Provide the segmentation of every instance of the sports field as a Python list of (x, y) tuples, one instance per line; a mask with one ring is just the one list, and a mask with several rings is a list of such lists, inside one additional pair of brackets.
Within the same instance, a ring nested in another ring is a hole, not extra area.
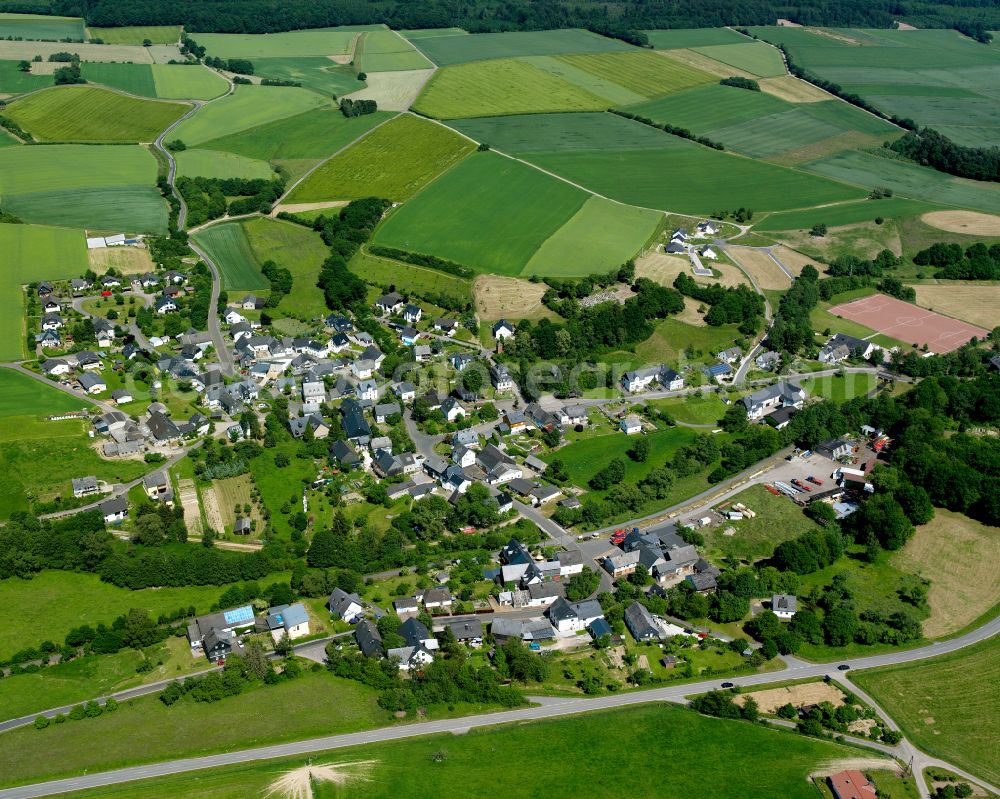
[(435, 255), (464, 264), (480, 271), (512, 275), (519, 274), (540, 246), (582, 207), (587, 198), (585, 193), (525, 165), (492, 153), (475, 153), (432, 183), (413, 200), (396, 210), (376, 232), (375, 243), (404, 250)]
[(179, 103), (155, 102), (126, 96), (106, 89), (86, 86), (55, 87), (26, 97), (8, 107), (6, 114), (38, 141), (111, 142), (150, 142), (188, 110), (188, 106)]
[(145, 40), (149, 40), (154, 44), (171, 44), (179, 42), (181, 33), (180, 26), (174, 25), (166, 25), (162, 26), (130, 26), (110, 28), (89, 28), (89, 38), (98, 38), (109, 44), (142, 45)]
[(367, 72), (400, 71), (432, 68), (433, 64), (414, 48), (412, 44), (396, 32), (389, 30), (379, 30), (363, 33), (358, 42), (354, 63), (358, 71)]
[(949, 352), (968, 342), (973, 337), (984, 338), (989, 331), (927, 310), (913, 304), (881, 294), (876, 294), (830, 308), (831, 313), (871, 328), (892, 338), (919, 346), (926, 344), (931, 351), (939, 353)]
[(884, 707), (888, 707), (908, 738), (924, 752), (953, 763), (995, 784), (1000, 781), (1000, 750), (996, 745), (1000, 731), (1000, 640), (996, 636), (984, 642), (952, 654), (908, 664), (852, 673), (851, 678)]
[(34, 414), (45, 415), (64, 411), (86, 409), (91, 405), (28, 376), (10, 369), (0, 369), (0, 417), (18, 416), (24, 414), (25, 409), (30, 409)]
[(174, 153), (179, 175), (190, 177), (268, 179), (274, 176), (273, 170), (267, 162), (218, 150), (198, 149), (189, 149)]
[(205, 250), (220, 270), (223, 288), (227, 290), (260, 290), (269, 288), (269, 284), (260, 271), (260, 264), (253, 252), (243, 226), (240, 222), (226, 222), (197, 232), (192, 237), (195, 243)]
[(0, 38), (10, 38), (30, 40), (49, 40), (58, 41), (64, 39), (84, 40), (85, 36), (83, 19), (74, 17), (48, 16), (14, 13), (0, 13)]
[(578, 29), (562, 29), (562, 30), (450, 35), (421, 38), (419, 45), (422, 51), (439, 66), (445, 66), (464, 63), (472, 61), (530, 56), (633, 51), (632, 47), (623, 42)]
[(383, 26), (350, 26), (346, 27), (294, 31), (259, 35), (250, 34), (198, 33), (197, 42), (206, 48), (208, 55), (225, 59), (242, 58), (246, 59), (344, 55), (349, 54), (359, 31), (373, 29), (381, 29)]
[(405, 113), (392, 119), (322, 165), (294, 189), (286, 200), (291, 203), (302, 203), (376, 196), (397, 201), (407, 200), (429, 182), (461, 160), (474, 149), (474, 144), (445, 127)]
[(263, 77), (297, 82), (306, 88), (329, 95), (339, 96), (353, 92), (364, 85), (357, 78), (352, 67), (336, 63), (326, 57), (318, 56), (309, 56), (303, 57), (288, 56), (254, 59), (255, 74)]
[(330, 107), (330, 100), (304, 88), (284, 87), (269, 87), (254, 85), (243, 85), (237, 87), (234, 93), (206, 106), (180, 125), (171, 133), (171, 137), (181, 139), (189, 146), (196, 145), (319, 108)]
[(155, 187), (156, 161), (147, 150), (136, 146), (93, 146), (73, 144), (18, 148), (0, 148), (0, 199), (5, 207), (26, 221), (68, 226), (123, 230), (135, 232), (164, 230), (166, 226), (166, 205)]
[(546, 240), (524, 268), (524, 275), (549, 275), (582, 276), (607, 271), (634, 257), (653, 235), (663, 218), (662, 214), (619, 204), (599, 197), (590, 197), (573, 217)]
[(323, 314), (327, 311), (322, 292), (316, 285), (322, 264), (330, 255), (329, 247), (323, 243), (319, 233), (294, 223), (267, 218), (258, 218), (242, 222), (245, 235), (256, 262), (261, 263), (270, 260), (289, 270), (293, 277), (292, 291), (279, 304), (278, 309), (299, 317), (312, 318)]

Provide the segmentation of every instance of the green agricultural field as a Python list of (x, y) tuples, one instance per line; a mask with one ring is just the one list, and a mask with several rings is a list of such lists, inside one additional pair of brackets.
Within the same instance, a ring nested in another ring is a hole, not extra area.
[(218, 74), (201, 65), (154, 64), (150, 67), (152, 74), (157, 98), (168, 99), (195, 99), (208, 100), (224, 94), (228, 89), (227, 81)]
[(809, 230), (817, 221), (821, 221), (831, 227), (869, 222), (880, 216), (886, 219), (902, 219), (919, 216), (925, 213), (943, 208), (924, 202), (895, 197), (876, 201), (868, 200), (831, 205), (818, 210), (778, 212), (770, 214), (758, 221), (754, 219), (754, 230), (762, 231)]
[(298, 82), (304, 87), (328, 95), (340, 96), (355, 91), (364, 86), (358, 80), (352, 67), (348, 65), (338, 64), (325, 57), (290, 57), (254, 59), (253, 63), (256, 74), (262, 77)]
[(838, 374), (833, 376), (825, 377), (811, 378), (800, 381), (800, 384), (810, 395), (832, 400), (840, 404), (849, 399), (868, 395), (876, 386), (875, 376), (871, 374)]
[[(237, 766), (132, 783), (81, 793), (79, 799), (157, 799), (166, 795), (180, 799), (236, 799), (264, 794), (277, 775), (308, 764), (374, 761), (365, 781), (338, 786), (314, 780), (315, 799), (341, 799), (393, 797), (404, 793), (419, 799), (434, 796), (437, 785), (462, 785), (472, 796), (497, 791), (515, 799), (546, 795), (584, 794), (598, 798), (655, 796), (665, 799), (681, 799), (695, 794), (704, 796), (743, 795), (763, 799), (814, 799), (819, 794), (807, 775), (832, 762), (856, 756), (856, 751), (825, 741), (745, 723), (709, 718), (663, 702), (630, 708), (574, 715), (560, 719), (472, 730), (460, 736), (426, 736), (403, 741), (335, 751), (279, 761)], [(526, 781), (517, 769), (484, 769), (482, 765), (503, 748), (535, 776)], [(643, 748), (624, 748), (621, 757), (607, 758), (608, 740), (644, 740)], [(673, 776), (668, 781), (644, 766), (653, 759), (674, 764)], [(725, 780), (725, 792), (705, 789), (704, 774), (715, 771)]]
[(472, 287), (469, 280), (436, 270), (375, 256), (365, 252), (359, 252), (348, 264), (349, 269), (364, 280), (380, 287), (392, 285), (405, 286), (407, 290), (421, 297), (444, 295), (458, 302), (467, 303), (472, 301)]
[[(726, 504), (741, 503), (757, 513), (756, 517), (721, 524), (704, 532), (708, 556), (714, 561), (720, 563), (725, 559), (751, 563), (772, 556), (775, 545), (796, 537), (816, 527), (815, 523), (806, 517), (801, 508), (785, 496), (774, 496), (761, 485), (751, 487), (731, 498)], [(730, 526), (736, 531), (730, 536), (724, 533)]]
[(795, 106), (769, 94), (715, 84), (690, 89), (629, 107), (628, 111), (650, 118), (659, 123), (667, 123), (688, 129), (700, 134), (725, 126), (734, 125), (790, 110)]
[[(0, 743), (0, 774), (5, 785), (83, 771), (103, 770), (121, 765), (190, 756), (324, 735), (353, 732), (388, 723), (390, 715), (378, 707), (374, 689), (321, 672), (304, 674), (297, 679), (271, 686), (259, 685), (219, 704), (182, 701), (168, 708), (154, 695), (122, 703), (117, 712), (80, 722), (52, 725), (43, 732), (30, 727), (10, 732)], [(101, 746), (86, 745), (95, 735), (100, 736)]]
[(407, 29), (405, 29), (398, 32), (409, 40), (415, 41), (446, 36), (466, 35), (469, 33), (461, 28), (453, 27), (448, 28)]
[(147, 64), (96, 62), (85, 62), (80, 65), (83, 76), (89, 83), (99, 83), (132, 94), (152, 98), (157, 96), (151, 65)]
[(740, 43), (692, 47), (693, 51), (735, 68), (763, 78), (787, 75), (780, 52), (775, 48), (762, 42), (745, 39)]
[(192, 236), (193, 241), (204, 249), (220, 269), (223, 288), (227, 290), (260, 290), (269, 288), (269, 284), (260, 271), (260, 264), (254, 255), (243, 226), (240, 222), (227, 222), (203, 229)]
[(396, 32), (388, 30), (380, 30), (363, 33), (358, 43), (354, 64), (359, 71), (370, 72), (397, 71), (430, 68), (434, 66), (405, 39)]
[(441, 67), (473, 61), (530, 56), (633, 51), (632, 47), (620, 41), (577, 29), (478, 34), (472, 35), (464, 34), (426, 37), (420, 40), (420, 48), (430, 59)]
[(610, 53), (560, 56), (560, 60), (595, 76), (612, 81), (644, 97), (651, 98), (704, 84), (717, 82), (715, 77), (681, 63), (645, 50), (639, 50), (623, 53)]
[(860, 152), (845, 152), (802, 165), (808, 171), (869, 189), (880, 187), (891, 188), (896, 194), (904, 197), (993, 213), (1000, 213), (1000, 187), (991, 184), (958, 178), (908, 162), (894, 160)]
[(0, 129), (0, 147), (16, 146), (20, 143), (8, 132), (4, 129)]
[(69, 145), (53, 145), (44, 147), (0, 148), (0, 203), (26, 221), (85, 228), (116, 229), (138, 232), (166, 230), (166, 205), (155, 186), (157, 163), (148, 151), (140, 147)]
[(61, 642), (70, 629), (85, 624), (108, 624), (132, 608), (145, 608), (154, 619), (161, 615), (194, 605), (197, 613), (207, 613), (225, 589), (221, 586), (189, 586), (178, 588), (167, 587), (134, 591), (103, 582), (97, 575), (52, 570), (40, 572), (31, 579), (8, 578), (0, 581), (0, 598), (10, 607), (34, 607), (50, 621), (42, 632), (26, 618), (11, 618), (0, 635), (0, 658), (5, 659), (19, 649), (38, 644), (44, 639)]
[(708, 326), (694, 326), (670, 317), (656, 323), (653, 334), (636, 348), (637, 359), (644, 365), (663, 362), (678, 366), (683, 354), (690, 346), (694, 353), (693, 360), (715, 363), (715, 353), (730, 346), (741, 337), (736, 325)]
[(307, 89), (290, 87), (268, 87), (253, 85), (242, 85), (232, 94), (206, 106), (176, 128), (171, 135), (182, 140), (189, 146), (199, 145), (203, 143), (322, 107), (330, 107), (330, 101)]
[(605, 110), (609, 104), (607, 100), (556, 75), (541, 69), (526, 61), (514, 59), (498, 59), (450, 66), (435, 73), (413, 105), (414, 110), (424, 115), (445, 119), (516, 114)]
[(389, 121), (325, 163), (294, 188), (286, 200), (290, 203), (304, 203), (375, 196), (398, 201), (407, 200), (429, 182), (458, 162), (474, 149), (473, 143), (457, 135), (446, 127), (405, 113)]
[(519, 274), (538, 248), (579, 210), (588, 197), (584, 192), (520, 163), (492, 153), (477, 153), (469, 157), (430, 185), (413, 200), (395, 211), (376, 232), (375, 243), (404, 250), (435, 255), (467, 265), (480, 271), (511, 275)]
[(186, 105), (137, 99), (101, 88), (80, 86), (54, 88), (28, 96), (9, 106), (6, 115), (40, 141), (110, 142), (149, 142), (154, 140), (162, 130), (182, 116), (189, 109)]
[[(0, 250), (3, 254), (4, 267), (0, 272), (0, 301), (6, 310), (0, 317), (0, 360), (9, 361), (25, 357), (24, 345), (25, 339), (22, 285), (46, 279), (68, 278), (80, 275), (89, 267), (83, 231), (41, 226), (0, 224)], [(8, 389), (13, 390), (16, 381), (1, 373), (7, 382)], [(3, 148), (0, 152), (5, 152), (12, 148)]]
[(1000, 731), (1000, 641), (995, 637), (974, 646), (949, 655), (908, 664), (854, 673), (851, 678), (884, 707), (891, 707), (893, 716), (911, 741), (923, 751), (951, 762), (995, 784), (1000, 780), (1000, 756), (996, 744)]
[(344, 55), (351, 53), (354, 41), (360, 31), (382, 29), (383, 26), (349, 26), (345, 27), (295, 31), (260, 35), (248, 34), (198, 33), (197, 42), (206, 48), (209, 55), (225, 59), (244, 58), (248, 59)]
[(27, 408), (35, 414), (42, 415), (52, 414), (64, 411), (87, 409), (91, 407), (89, 403), (58, 390), (41, 381), (10, 369), (0, 369), (0, 417), (21, 416)]
[(680, 397), (649, 401), (648, 405), (665, 410), (677, 421), (689, 425), (701, 425), (715, 427), (724, 415), (728, 407), (717, 393), (695, 393)]
[(145, 40), (149, 40), (154, 44), (173, 44), (179, 42), (181, 33), (180, 26), (174, 25), (166, 25), (162, 26), (131, 26), (111, 28), (89, 28), (90, 38), (100, 38), (107, 44), (142, 45)]
[(275, 176), (271, 167), (266, 161), (253, 159), (219, 150), (189, 149), (174, 154), (179, 175), (191, 177), (269, 179)]
[(85, 33), (83, 20), (75, 17), (45, 16), (15, 13), (0, 13), (0, 38), (10, 38), (30, 40), (55, 40), (70, 39), (82, 41), (85, 37)]
[(290, 271), (293, 277), (292, 290), (278, 306), (278, 310), (298, 317), (310, 319), (325, 314), (327, 310), (322, 292), (316, 285), (322, 264), (330, 256), (330, 250), (323, 242), (319, 233), (294, 223), (266, 218), (259, 218), (245, 221), (243, 227), (252, 252), (258, 264), (271, 260)]
[(7, 94), (17, 94), (51, 86), (53, 79), (48, 75), (37, 75), (21, 72), (18, 68), (19, 61), (13, 60), (1, 60), (0, 65), (0, 92)]
[(651, 238), (664, 218), (657, 212), (624, 205), (598, 197), (591, 197), (574, 216), (543, 244), (524, 268), (523, 275), (583, 276), (609, 270), (636, 256)]
[(746, 37), (729, 28), (700, 28), (693, 29), (651, 30), (645, 31), (651, 45), (658, 50), (682, 49), (720, 45), (742, 44), (749, 41)]

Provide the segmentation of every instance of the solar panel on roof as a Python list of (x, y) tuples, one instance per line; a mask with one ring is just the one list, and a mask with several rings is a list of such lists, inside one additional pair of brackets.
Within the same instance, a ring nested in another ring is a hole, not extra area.
[(237, 624), (247, 622), (251, 622), (254, 618), (254, 614), (252, 606), (248, 605), (239, 608), (223, 611), (223, 617), (228, 624)]

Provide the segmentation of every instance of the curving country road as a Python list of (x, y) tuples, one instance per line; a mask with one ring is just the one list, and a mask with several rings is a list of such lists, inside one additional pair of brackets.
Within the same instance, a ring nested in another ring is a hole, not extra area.
[[(546, 698), (542, 704), (518, 710), (480, 714), (468, 717), (388, 727), (356, 733), (323, 737), (193, 758), (187, 758), (84, 775), (0, 790), (0, 799), (28, 799), (217, 767), (283, 757), (305, 755), (329, 750), (442, 733), (462, 733), (472, 729), (507, 723), (518, 723), (555, 718), (576, 713), (619, 708), (652, 702), (684, 703), (685, 697), (720, 687), (719, 679), (593, 698)], [(1000, 617), (969, 633), (948, 641), (938, 642), (916, 649), (847, 660), (852, 669), (880, 667), (916, 661), (955, 651), (987, 639), (1000, 632)], [(742, 687), (762, 686), (793, 679), (832, 677), (844, 677), (834, 664), (810, 664), (793, 659), (784, 671), (730, 678), (729, 682)], [(895, 751), (900, 758), (907, 758), (913, 747), (897, 747)]]

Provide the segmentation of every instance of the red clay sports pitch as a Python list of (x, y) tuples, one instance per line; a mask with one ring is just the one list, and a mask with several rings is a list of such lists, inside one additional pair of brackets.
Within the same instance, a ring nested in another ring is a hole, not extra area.
[(937, 353), (946, 353), (958, 348), (974, 337), (983, 338), (989, 334), (987, 330), (936, 313), (907, 302), (881, 294), (876, 294), (830, 308), (829, 312), (835, 315), (863, 325), (907, 344), (927, 345), (930, 350)]

